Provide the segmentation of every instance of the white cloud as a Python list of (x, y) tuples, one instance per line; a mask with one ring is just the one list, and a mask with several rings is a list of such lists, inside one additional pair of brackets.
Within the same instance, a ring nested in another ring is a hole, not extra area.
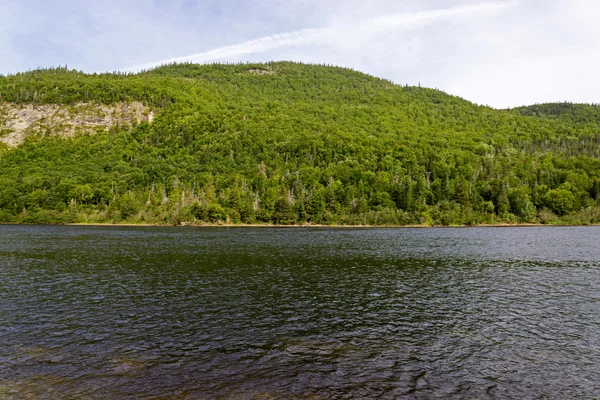
[(125, 68), (126, 71), (137, 71), (154, 67), (159, 65), (178, 62), (187, 62), (204, 63), (209, 61), (222, 60), (234, 57), (250, 54), (261, 53), (281, 47), (314, 43), (318, 43), (319, 36), (323, 33), (323, 29), (307, 29), (305, 30), (284, 33), (272, 35), (248, 41), (235, 45), (215, 49), (201, 53), (175, 58), (166, 59), (137, 66)]
[(385, 15), (360, 21), (352, 21), (315, 29), (307, 29), (271, 35), (243, 42), (235, 45), (223, 47), (204, 52), (181, 57), (166, 59), (126, 68), (129, 71), (137, 71), (154, 67), (158, 65), (177, 62), (186, 62), (205, 63), (211, 61), (222, 60), (252, 54), (262, 53), (284, 47), (305, 45), (321, 45), (325, 44), (335, 47), (346, 47), (350, 44), (355, 45), (357, 40), (363, 42), (380, 33), (392, 30), (409, 29), (447, 19), (471, 17), (483, 14), (492, 15), (514, 4), (512, 1), (508, 2), (485, 3), (474, 5), (459, 6), (453, 8)]

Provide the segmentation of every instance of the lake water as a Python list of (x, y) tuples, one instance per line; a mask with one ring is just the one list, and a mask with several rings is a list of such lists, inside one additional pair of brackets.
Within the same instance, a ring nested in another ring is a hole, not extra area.
[(172, 399), (415, 398), (600, 398), (600, 227), (428, 229), (333, 229), (78, 227), (0, 226), (0, 398)]

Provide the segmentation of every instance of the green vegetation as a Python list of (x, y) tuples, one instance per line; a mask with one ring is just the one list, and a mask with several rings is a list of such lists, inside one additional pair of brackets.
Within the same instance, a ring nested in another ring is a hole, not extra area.
[(347, 69), (289, 63), (233, 65), (172, 64), (138, 74), (87, 74), (58, 68), (0, 77), (0, 102), (48, 104), (143, 102), (157, 114), (153, 122), (130, 126), (114, 126), (109, 132), (65, 138), (51, 135), (32, 136), (17, 148), (0, 147), (0, 221), (35, 223), (92, 222), (135, 223), (224, 223), (440, 225), (469, 225), (489, 223), (561, 223), (584, 224), (600, 222), (600, 107), (592, 105), (551, 104), (496, 111), (435, 90), (400, 86)]

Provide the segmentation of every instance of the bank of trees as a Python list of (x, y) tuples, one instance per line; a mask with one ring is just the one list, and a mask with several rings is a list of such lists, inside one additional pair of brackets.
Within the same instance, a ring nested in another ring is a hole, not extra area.
[(66, 139), (54, 136), (29, 138), (20, 148), (0, 151), (0, 220), (7, 222), (70, 222), (227, 223), (420, 224), (473, 224), (506, 222), (595, 223), (600, 216), (597, 206), (600, 195), (600, 162), (597, 155), (600, 129), (596, 106), (564, 105), (503, 110), (484, 108), (436, 90), (400, 86), (346, 69), (288, 63), (255, 65), (171, 65), (134, 75), (120, 74), (91, 75), (60, 69), (38, 71), (0, 78), (0, 100), (30, 103), (57, 103), (142, 101), (157, 111), (154, 123), (115, 127), (109, 132)]

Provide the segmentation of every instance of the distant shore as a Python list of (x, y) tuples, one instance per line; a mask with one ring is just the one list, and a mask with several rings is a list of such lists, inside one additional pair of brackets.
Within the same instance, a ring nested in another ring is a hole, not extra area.
[(385, 228), (396, 229), (405, 228), (416, 229), (439, 228), (471, 228), (526, 227), (571, 227), (600, 226), (600, 224), (582, 224), (578, 225), (568, 224), (537, 224), (533, 223), (511, 224), (507, 223), (491, 224), (467, 225), (336, 225), (314, 224), (297, 224), (293, 225), (273, 224), (185, 224), (174, 225), (172, 224), (124, 223), (69, 223), (67, 224), (47, 224), (50, 225), (75, 226), (137, 227), (168, 227), (217, 228), (320, 228), (353, 229), (366, 228), (370, 229)]
[(290, 225), (278, 224), (220, 224), (216, 223), (194, 224), (177, 224), (143, 223), (103, 223), (95, 222), (87, 223), (83, 222), (75, 223), (22, 223), (0, 222), (0, 225), (43, 226), (67, 226), (110, 227), (168, 227), (209, 228), (288, 228), (292, 229), (297, 228), (312, 228), (317, 229), (321, 228), (350, 229), (423, 229), (433, 228), (435, 229), (444, 228), (482, 228), (537, 227), (585, 227), (600, 226), (600, 224), (552, 224), (530, 223), (520, 223), (514, 224), (508, 223), (465, 225), (353, 225), (299, 224)]

